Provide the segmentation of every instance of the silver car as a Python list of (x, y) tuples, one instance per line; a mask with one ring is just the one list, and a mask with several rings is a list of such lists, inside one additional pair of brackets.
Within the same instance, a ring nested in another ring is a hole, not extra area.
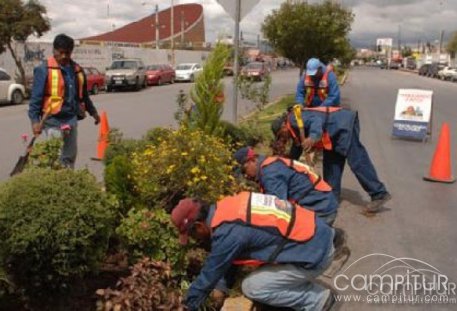
[(146, 72), (145, 67), (143, 63), (140, 59), (120, 59), (112, 62), (111, 66), (107, 68), (105, 75), (106, 81), (106, 91), (109, 92), (115, 89), (133, 88), (138, 91), (139, 90), (146, 87), (147, 80), (146, 79)]
[(0, 102), (3, 103), (20, 104), (24, 101), (25, 95), (25, 87), (21, 84), (16, 83), (15, 81), (4, 69), (0, 68)]

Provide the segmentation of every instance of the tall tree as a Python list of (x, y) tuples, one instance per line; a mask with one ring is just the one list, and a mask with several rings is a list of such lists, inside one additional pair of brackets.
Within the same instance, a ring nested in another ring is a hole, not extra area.
[(45, 15), (47, 9), (36, 0), (30, 0), (25, 3), (20, 0), (0, 0), (0, 53), (4, 52), (8, 49), (12, 56), (20, 73), (21, 83), (26, 85), (26, 81), (25, 72), (21, 61), (13, 48), (13, 41), (24, 42), (31, 35), (41, 36), (50, 29), (49, 19)]
[(319, 57), (322, 61), (326, 62), (330, 61), (334, 58), (344, 57), (348, 55), (348, 47), (349, 41), (347, 37), (354, 19), (352, 12), (328, 0), (321, 4), (309, 4), (305, 2), (294, 2), (290, 1), (284, 2), (278, 10), (274, 10), (270, 15), (268, 15), (262, 25), (262, 31), (264, 35), (270, 42), (277, 52), (294, 61), (300, 68), (300, 73), (302, 73), (307, 60), (312, 57)]
[(455, 31), (452, 36), (447, 45), (447, 49), (450, 54), (454, 59), (457, 52), (457, 31)]

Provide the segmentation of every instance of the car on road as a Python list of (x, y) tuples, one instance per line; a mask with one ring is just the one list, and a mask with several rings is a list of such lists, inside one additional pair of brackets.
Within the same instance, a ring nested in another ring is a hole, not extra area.
[(259, 81), (263, 81), (267, 75), (269, 75), (270, 71), (269, 70), (264, 62), (251, 62), (242, 68), (241, 73), (241, 77), (246, 78), (247, 78)]
[(164, 83), (174, 83), (176, 74), (175, 75), (175, 71), (170, 65), (164, 64), (154, 64), (146, 67), (147, 84), (150, 85), (161, 85)]
[(113, 61), (110, 67), (108, 67), (105, 74), (106, 78), (106, 91), (109, 92), (116, 89), (121, 89), (132, 88), (138, 91), (142, 88), (145, 88), (147, 83), (146, 76), (146, 72), (145, 67), (143, 63), (140, 59), (121, 59)]
[(442, 70), (438, 71), (438, 73), (437, 75), (439, 79), (444, 80), (449, 80), (454, 81), (457, 76), (457, 69), (453, 67), (445, 66)]
[(92, 67), (84, 67), (83, 69), (86, 76), (87, 86), (87, 91), (92, 93), (94, 95), (98, 94), (100, 90), (106, 89), (105, 88), (105, 75), (99, 72), (96, 68)]
[(422, 76), (426, 76), (429, 70), (430, 64), (423, 64), (419, 69), (418, 74)]
[(21, 84), (16, 83), (15, 81), (4, 69), (0, 68), (0, 103), (20, 104), (24, 101), (25, 95), (25, 87)]
[(436, 63), (432, 63), (428, 69), (426, 76), (434, 78), (438, 78), (438, 72), (444, 68), (445, 66), (442, 64), (438, 63), (434, 62)]
[(194, 82), (196, 77), (200, 74), (203, 69), (201, 65), (197, 63), (182, 63), (178, 65), (177, 65), (175, 69), (176, 76), (175, 81), (187, 81)]

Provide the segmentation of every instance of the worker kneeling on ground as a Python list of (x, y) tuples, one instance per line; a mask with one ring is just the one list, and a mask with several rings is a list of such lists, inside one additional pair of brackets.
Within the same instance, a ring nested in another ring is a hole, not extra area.
[(317, 217), (314, 212), (297, 206), (271, 195), (247, 192), (242, 192), (236, 195), (224, 198), (211, 206), (194, 199), (182, 199), (172, 212), (171, 219), (179, 231), (181, 244), (187, 244), (189, 236), (201, 242), (211, 241), (211, 250), (199, 275), (190, 287), (184, 303), (188, 310), (198, 310), (214, 287), (226, 274), (233, 264), (251, 264), (254, 260), (260, 266), (242, 281), (242, 292), (250, 299), (275, 307), (287, 307), (297, 310), (328, 310), (334, 303), (334, 296), (331, 291), (313, 281), (331, 264), (334, 250), (333, 241), (334, 230)]
[(306, 208), (314, 211), (318, 217), (325, 221), (328, 225), (332, 226), (337, 214), (338, 203), (333, 193), (331, 188), (312, 168), (307, 165), (297, 161), (282, 157), (274, 156), (268, 157), (256, 154), (252, 148), (248, 147), (243, 147), (234, 154), (235, 159), (241, 167), (241, 172), (249, 179), (258, 183), (263, 193), (274, 195), (283, 200), (288, 200)]
[[(339, 199), (341, 190), (341, 183), (344, 166), (347, 158), (349, 166), (362, 187), (371, 196), (371, 201), (367, 206), (367, 212), (376, 212), (380, 210), (385, 202), (391, 198), (384, 185), (379, 179), (374, 166), (365, 148), (359, 140), (360, 128), (357, 112), (337, 107), (317, 107), (313, 108), (302, 108), (297, 122), (297, 114), (292, 111), (272, 123), (272, 129), (277, 138), (274, 144), (274, 154), (285, 155), (285, 147), (291, 138), (293, 142), (289, 156), (293, 159), (299, 159), (303, 151), (307, 152), (314, 148), (323, 148), (323, 172), (324, 180), (330, 184), (336, 197)], [(305, 134), (301, 134), (299, 123), (303, 125)]]

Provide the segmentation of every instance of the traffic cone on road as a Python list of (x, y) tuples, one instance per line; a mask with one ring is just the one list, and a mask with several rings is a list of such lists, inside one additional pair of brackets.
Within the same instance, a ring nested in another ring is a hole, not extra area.
[(450, 132), (449, 127), (447, 123), (443, 123), (440, 134), (438, 144), (435, 151), (433, 158), (428, 176), (424, 176), (424, 180), (437, 182), (452, 183), (456, 181), (452, 175), (451, 155), (450, 142)]
[(91, 159), (94, 160), (99, 160), (99, 161), (103, 160), (106, 148), (108, 147), (109, 141), (109, 127), (107, 115), (105, 111), (103, 111), (101, 115), (100, 122), (99, 133), (99, 137), (97, 149), (97, 156)]

